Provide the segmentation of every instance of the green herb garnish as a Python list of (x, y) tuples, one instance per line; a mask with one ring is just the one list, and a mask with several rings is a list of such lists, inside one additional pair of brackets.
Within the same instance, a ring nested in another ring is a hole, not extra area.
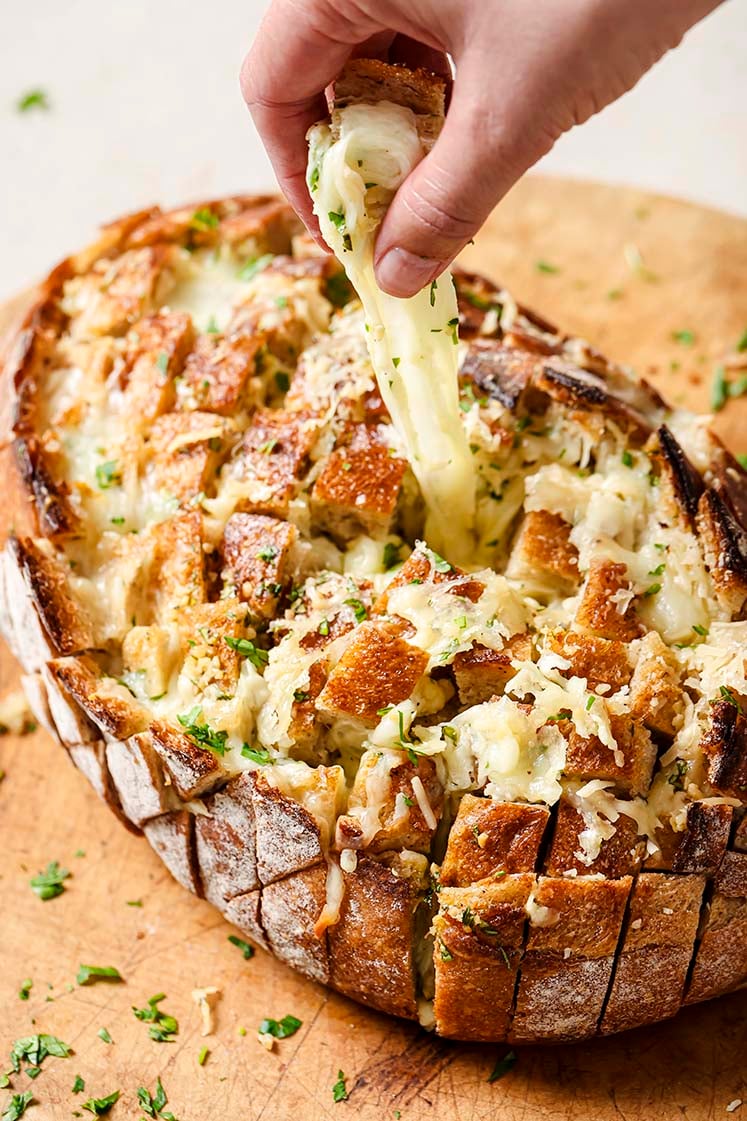
[(250, 258), (242, 267), (239, 271), (238, 275), (240, 280), (247, 281), (253, 279), (256, 275), (264, 270), (275, 259), (273, 254), (268, 253), (257, 257)]
[(61, 868), (57, 861), (53, 861), (48, 864), (45, 871), (33, 877), (30, 881), (30, 885), (35, 894), (43, 901), (52, 899), (62, 894), (65, 889), (63, 881), (71, 877), (69, 871)]
[(223, 756), (228, 750), (227, 739), (229, 734), (224, 730), (213, 730), (207, 723), (198, 723), (202, 710), (200, 705), (196, 705), (186, 714), (178, 714), (177, 719), (184, 729), (186, 734), (193, 740), (219, 755)]
[(333, 1086), (332, 1091), (334, 1103), (347, 1100), (349, 1095), (346, 1086), (345, 1076), (342, 1070), (338, 1070), (337, 1080)]
[(47, 111), (50, 109), (50, 105), (47, 92), (40, 88), (35, 88), (27, 92), (19, 97), (16, 103), (16, 108), (18, 112), (28, 112), (32, 110), (40, 110)]
[(102, 980), (122, 982), (124, 979), (115, 967), (102, 967), (81, 964), (76, 977), (77, 985), (84, 986), (93, 983), (98, 980)]
[(85, 1082), (80, 1075), (76, 1075), (72, 1088), (72, 1093), (77, 1094), (85, 1090)]
[(22, 1117), (30, 1103), (33, 1101), (33, 1093), (30, 1089), (21, 1093), (13, 1094), (2, 1115), (2, 1121), (17, 1121)]
[(271, 759), (269, 752), (267, 749), (252, 746), (245, 742), (242, 746), (241, 751), (241, 755), (260, 765), (264, 765), (270, 763)]
[(245, 960), (250, 960), (254, 954), (254, 947), (246, 941), (235, 935), (228, 936), (228, 941), (241, 950)]
[(121, 481), (121, 473), (117, 461), (113, 460), (96, 465), (95, 474), (97, 484), (101, 490), (109, 489), (114, 486), (120, 485)]
[(105, 1097), (101, 1098), (91, 1098), (82, 1104), (82, 1108), (90, 1112), (97, 1117), (103, 1116), (109, 1112), (120, 1096), (120, 1091), (118, 1090)]
[(517, 1059), (516, 1053), (512, 1050), (505, 1054), (502, 1058), (497, 1061), (492, 1071), (487, 1080), (490, 1084), (502, 1078), (515, 1066)]
[(108, 1044), (113, 1044), (113, 1040), (107, 1028), (103, 1026), (97, 1033), (98, 1037), (103, 1041)]
[(178, 1021), (172, 1016), (164, 1012), (157, 1007), (159, 1003), (165, 999), (166, 994), (160, 992), (149, 999), (147, 1007), (138, 1009), (133, 1006), (132, 1011), (137, 1019), (152, 1025), (149, 1029), (150, 1038), (158, 1042), (173, 1042), (172, 1036), (178, 1034)]
[(190, 227), (195, 230), (203, 232), (211, 229), (215, 229), (219, 224), (219, 217), (209, 208), (205, 207), (198, 209), (194, 212), (190, 221)]
[(21, 982), (21, 984), (18, 995), (20, 1000), (27, 1001), (29, 1000), (30, 992), (33, 986), (33, 982), (32, 979), (26, 979)]
[(263, 1035), (267, 1034), (277, 1039), (283, 1039), (294, 1035), (302, 1025), (302, 1021), (291, 1015), (286, 1015), (280, 1021), (268, 1018), (263, 1019), (259, 1025), (258, 1032)]
[(546, 274), (556, 274), (560, 271), (558, 267), (545, 260), (540, 259), (535, 262), (535, 267), (536, 271)]
[(248, 658), (251, 663), (258, 669), (262, 668), (269, 661), (269, 653), (255, 645), (251, 640), (244, 638), (235, 638), (225, 635), (224, 640), (229, 647), (242, 656)]
[(167, 1096), (159, 1077), (157, 1080), (155, 1095), (151, 1095), (146, 1087), (139, 1087), (137, 1092), (139, 1104), (148, 1117), (155, 1118), (159, 1117), (166, 1121), (176, 1121), (173, 1114), (163, 1110), (168, 1101)]

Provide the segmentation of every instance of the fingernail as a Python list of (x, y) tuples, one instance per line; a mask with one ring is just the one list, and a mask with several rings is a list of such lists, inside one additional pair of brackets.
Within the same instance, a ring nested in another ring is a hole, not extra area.
[(396, 247), (386, 251), (376, 266), (376, 275), (378, 283), (386, 292), (397, 297), (409, 297), (424, 288), (443, 271), (443, 264), (433, 259), (421, 257), (402, 248)]

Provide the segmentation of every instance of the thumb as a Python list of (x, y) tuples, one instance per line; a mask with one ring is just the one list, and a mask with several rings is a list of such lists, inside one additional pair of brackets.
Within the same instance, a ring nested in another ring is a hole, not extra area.
[(449, 111), (442, 131), (431, 152), (421, 161), (401, 185), (382, 223), (375, 249), (376, 280), (385, 291), (397, 297), (408, 297), (425, 287), (443, 271), (480, 228), (496, 204), (525, 171), (550, 149), (563, 127), (550, 132), (546, 112), (530, 113), (525, 101), (519, 114), (509, 108), (517, 101), (509, 90), (503, 98), (494, 86), (486, 89), (485, 74), (475, 76), (479, 82), (471, 81), (467, 60), (458, 74)]

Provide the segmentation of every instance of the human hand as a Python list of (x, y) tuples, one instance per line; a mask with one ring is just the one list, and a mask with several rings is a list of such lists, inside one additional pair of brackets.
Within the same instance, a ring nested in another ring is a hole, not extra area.
[(436, 278), (477, 231), (495, 205), (526, 170), (551, 149), (557, 138), (627, 92), (659, 58), (679, 43), (686, 30), (720, 4), (719, 0), (534, 0), (334, 0), (273, 0), (242, 68), (242, 91), (274, 166), (281, 188), (313, 233), (318, 234), (305, 177), (307, 158), (305, 135), (311, 124), (327, 115), (323, 92), (352, 54), (423, 66), (449, 76), (448, 51), (457, 69), (446, 122), (438, 141), (399, 188), (377, 236), (375, 260), (378, 284), (393, 296), (410, 296)]

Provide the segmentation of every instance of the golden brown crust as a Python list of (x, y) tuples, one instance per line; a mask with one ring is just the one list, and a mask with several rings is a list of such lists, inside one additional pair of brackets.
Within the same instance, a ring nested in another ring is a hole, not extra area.
[[(412, 879), (399, 873), (398, 857), (377, 859), (360, 854), (354, 872), (344, 873), (345, 893), (339, 920), (328, 932), (330, 951), (330, 981), (334, 987), (364, 1004), (410, 1019), (417, 1018), (417, 997), (416, 968), (413, 949), (415, 911), (422, 900), (425, 888), (424, 877)], [(382, 940), (380, 933), (382, 915), (387, 915), (387, 938)]]

